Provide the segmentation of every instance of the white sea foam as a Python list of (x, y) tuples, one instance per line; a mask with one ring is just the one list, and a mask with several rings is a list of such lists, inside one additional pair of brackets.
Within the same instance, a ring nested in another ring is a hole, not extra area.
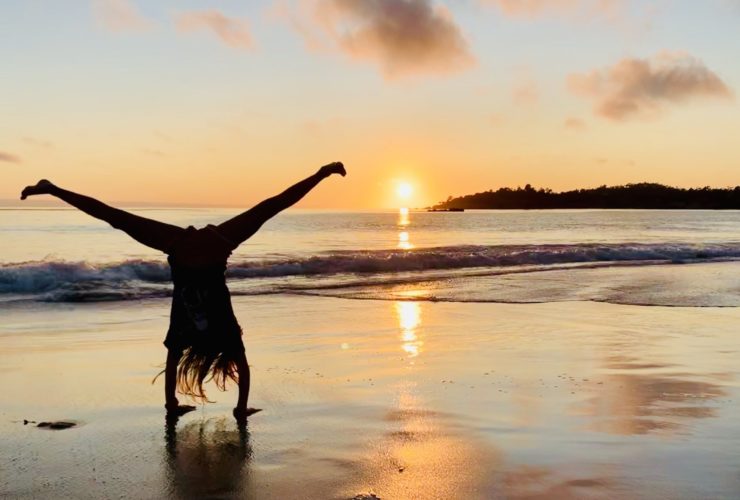
[[(585, 266), (596, 263), (599, 267), (626, 265), (635, 266), (668, 263), (710, 262), (720, 260), (740, 260), (740, 243), (730, 243), (706, 245), (673, 244), (586, 244), (564, 245), (451, 246), (411, 250), (368, 250), (329, 252), (305, 258), (285, 258), (246, 262), (230, 262), (227, 276), (238, 294), (266, 293), (357, 286), (356, 276), (361, 275), (363, 284), (381, 286), (428, 279), (429, 272), (437, 272), (438, 278), (477, 268), (484, 273), (497, 275), (552, 270), (568, 266)], [(130, 260), (107, 264), (95, 264), (84, 262), (44, 261), (0, 265), (0, 294), (47, 301), (123, 300), (165, 296), (169, 293), (170, 272), (164, 260)], [(298, 287), (285, 287), (287, 278), (310, 277)], [(249, 284), (258, 278), (259, 286)]]

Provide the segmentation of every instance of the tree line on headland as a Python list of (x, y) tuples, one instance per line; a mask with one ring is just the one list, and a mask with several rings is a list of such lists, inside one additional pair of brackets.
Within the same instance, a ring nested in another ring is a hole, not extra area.
[(667, 186), (655, 183), (638, 183), (619, 186), (601, 186), (597, 188), (557, 192), (544, 188), (536, 189), (529, 184), (515, 189), (507, 187), (454, 198), (452, 197), (429, 208), (437, 210), (464, 209), (740, 209), (740, 186), (732, 188), (713, 188), (707, 187), (686, 189)]

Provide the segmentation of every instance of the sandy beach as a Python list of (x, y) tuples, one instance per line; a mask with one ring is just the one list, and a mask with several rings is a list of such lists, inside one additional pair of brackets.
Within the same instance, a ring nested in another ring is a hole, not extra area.
[[(245, 341), (253, 375), (251, 405), (264, 409), (240, 430), (230, 414), (237, 392), (208, 391), (214, 401), (181, 418), (175, 426), (165, 426), (162, 379), (150, 384), (166, 356), (161, 341), (167, 325), (167, 300), (94, 304), (52, 304), (43, 316), (21, 304), (4, 317), (0, 379), (5, 392), (0, 421), (2, 439), (0, 497), (13, 498), (349, 498), (373, 494), (383, 499), (531, 498), (732, 498), (739, 490), (740, 441), (737, 357), (740, 345), (736, 332), (740, 311), (736, 308), (664, 308), (591, 303), (483, 304), (384, 301), (274, 295), (235, 298), (235, 309), (245, 329)], [(24, 420), (75, 420), (77, 427), (56, 432), (22, 424)], [(83, 328), (75, 327), (75, 317), (92, 315)]]

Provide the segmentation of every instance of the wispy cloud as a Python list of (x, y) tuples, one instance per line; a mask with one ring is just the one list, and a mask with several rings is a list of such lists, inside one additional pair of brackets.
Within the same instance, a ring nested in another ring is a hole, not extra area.
[(614, 19), (620, 16), (626, 4), (626, 0), (479, 0), (481, 4), (494, 6), (505, 15), (514, 17), (533, 18), (549, 15), (572, 17), (583, 17), (587, 18), (600, 17)]
[(522, 105), (530, 105), (537, 104), (539, 101), (540, 93), (538, 85), (528, 68), (518, 68), (516, 72), (515, 79), (511, 92), (513, 101), (517, 104)]
[(595, 113), (611, 120), (624, 120), (635, 117), (656, 115), (663, 111), (667, 106), (681, 103), (698, 98), (713, 98), (730, 99), (734, 94), (720, 77), (705, 66), (702, 61), (686, 53), (664, 52), (648, 59), (626, 58), (607, 68), (595, 70), (584, 74), (573, 74), (568, 77), (568, 87), (574, 94), (593, 99)]
[(151, 20), (142, 15), (134, 4), (128, 0), (93, 0), (92, 5), (94, 14), (99, 23), (109, 30), (117, 32), (134, 31), (141, 31), (151, 28), (153, 24)]
[(191, 11), (178, 14), (175, 19), (177, 29), (182, 32), (209, 31), (218, 37), (222, 42), (230, 47), (237, 49), (246, 50), (254, 48), (254, 42), (247, 23), (245, 20), (229, 17), (216, 10), (207, 10), (203, 11)]
[(18, 163), (22, 163), (19, 157), (15, 155), (5, 152), (0, 151), (0, 162)]
[(37, 149), (49, 150), (54, 148), (54, 144), (52, 142), (45, 140), (32, 137), (23, 137), (22, 139), (24, 143), (28, 144), (28, 145)]
[(564, 127), (569, 130), (577, 131), (586, 130), (586, 125), (584, 121), (578, 118), (574, 117), (568, 117), (564, 122)]
[(353, 60), (369, 62), (379, 67), (381, 73), (387, 79), (395, 79), (418, 75), (436, 75), (453, 73), (467, 69), (475, 64), (475, 59), (462, 32), (449, 11), (441, 5), (436, 5), (430, 0), (305, 0), (290, 6), (284, 2), (279, 12), (290, 20), (293, 27), (304, 39), (308, 47), (313, 50), (327, 49), (340, 51)]
[(488, 115), (488, 124), (495, 127), (498, 126), (502, 125), (505, 121), (505, 120), (504, 116), (500, 113), (495, 112)]
[(141, 152), (151, 156), (156, 156), (160, 157), (167, 156), (165, 155), (167, 154), (162, 151), (157, 149), (147, 148), (142, 148)]

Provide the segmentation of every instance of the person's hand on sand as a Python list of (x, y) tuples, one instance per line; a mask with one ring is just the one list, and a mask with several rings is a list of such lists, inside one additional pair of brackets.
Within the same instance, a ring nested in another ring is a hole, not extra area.
[(247, 417), (248, 417), (258, 412), (262, 411), (261, 409), (253, 408), (246, 408), (234, 407), (233, 414), (237, 422), (241, 422), (246, 421)]
[(338, 174), (342, 176), (346, 176), (346, 171), (342, 162), (334, 162), (321, 167), (319, 172), (326, 177), (328, 177), (333, 174)]
[(49, 194), (54, 187), (54, 184), (49, 181), (45, 179), (41, 179), (37, 184), (32, 186), (28, 186), (22, 191), (21, 196), (21, 200), (25, 200), (29, 196), (44, 194)]
[(176, 403), (172, 404), (164, 405), (167, 411), (167, 415), (170, 416), (178, 417), (195, 410), (197, 407), (190, 405), (181, 405)]

